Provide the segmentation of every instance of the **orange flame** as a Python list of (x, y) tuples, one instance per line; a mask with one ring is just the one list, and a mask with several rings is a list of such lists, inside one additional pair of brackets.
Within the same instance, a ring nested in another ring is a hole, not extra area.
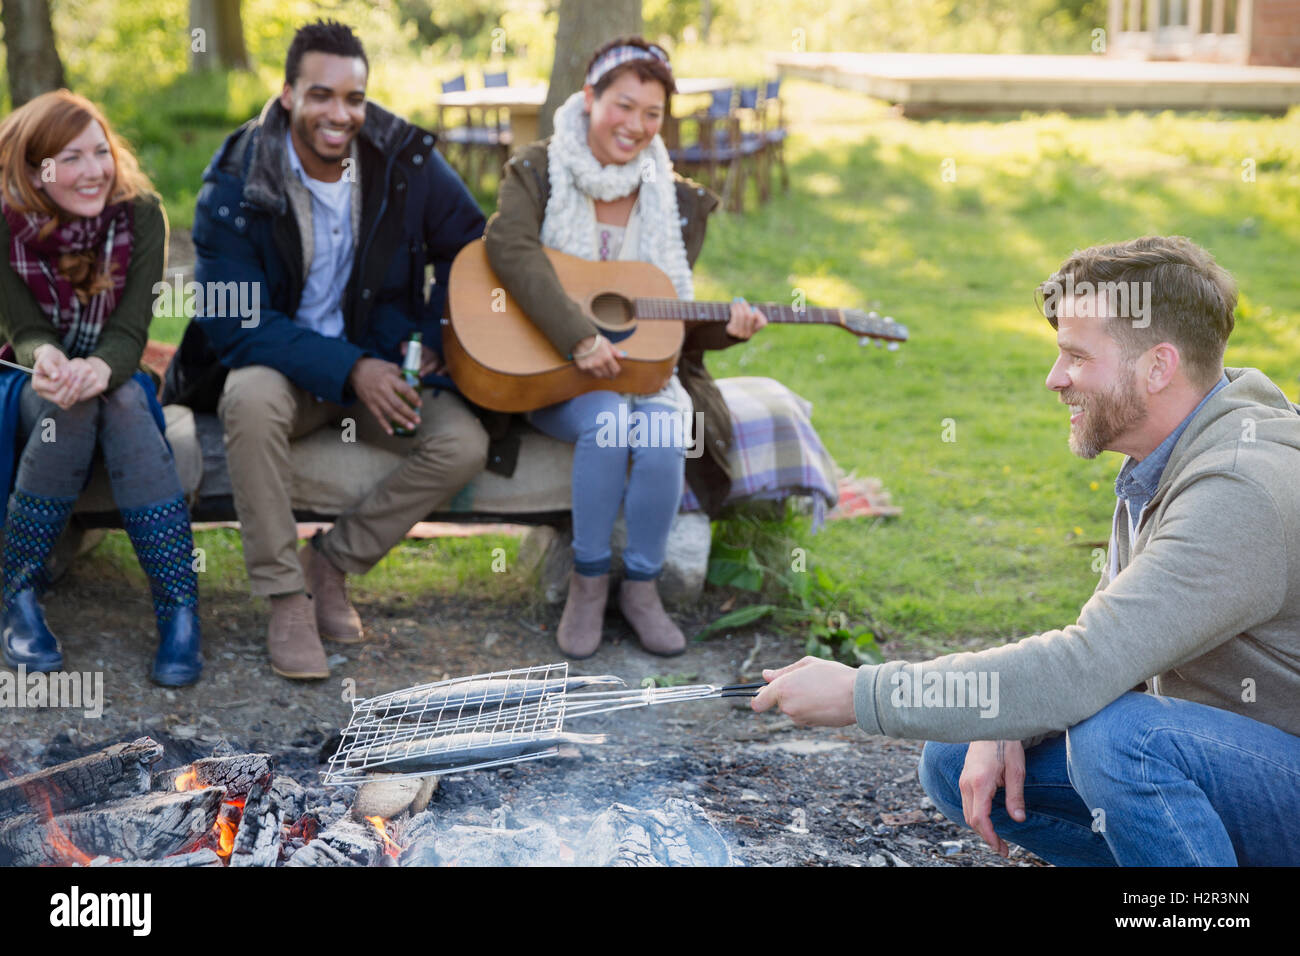
[(85, 866), (89, 864), (92, 858), (76, 846), (58, 824), (56, 819), (51, 816), (48, 822), (48, 837), (52, 848), (62, 863)]
[(245, 798), (235, 798), (225, 801), (222, 810), (214, 824), (213, 831), (217, 840), (216, 854), (223, 859), (228, 859), (232, 853), (236, 835), (242, 818), (242, 813), (246, 803)]
[(60, 826), (53, 811), (51, 797), (49, 791), (40, 791), (39, 798), (44, 802), (44, 813), (47, 831), (47, 837), (54, 856), (54, 865), (88, 865), (93, 859), (74, 844), (66, 833)]
[(391, 839), (387, 832), (384, 818), (378, 815), (365, 818), (375, 827), (385, 846), (385, 853), (394, 858), (398, 858), (403, 848)]
[(176, 791), (187, 791), (197, 789), (204, 789), (205, 787), (197, 783), (197, 771), (192, 769), (178, 776), (174, 780), (174, 786)]

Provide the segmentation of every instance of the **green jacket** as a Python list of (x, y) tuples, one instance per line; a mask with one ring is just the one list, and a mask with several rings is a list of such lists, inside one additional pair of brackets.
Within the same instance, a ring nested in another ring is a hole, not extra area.
[[(162, 280), (167, 246), (168, 224), (164, 211), (156, 197), (139, 197), (134, 202), (133, 247), (125, 288), (114, 311), (105, 324), (95, 350), (88, 356), (101, 358), (112, 369), (108, 389), (120, 387), (138, 370), (147, 341), (156, 295), (154, 286)], [(0, 340), (12, 343), (19, 364), (32, 366), (35, 348), (44, 344), (62, 345), (55, 328), (24, 282), (7, 261), (11, 235), (7, 222), (0, 216), (0, 332)]]
[[(550, 188), (547, 153), (548, 139), (521, 148), (507, 164), (499, 191), (498, 211), (489, 221), (484, 235), (489, 262), (511, 297), (525, 305), (529, 315), (560, 353), (568, 356), (577, 342), (598, 332), (597, 327), (563, 291), (539, 239)], [(720, 323), (688, 323), (678, 370), (680, 381), (692, 399), (695, 411), (703, 413), (704, 454), (686, 461), (686, 479), (705, 511), (715, 516), (729, 492), (731, 479), (727, 459), (732, 440), (731, 418), (721, 394), (704, 365), (704, 350), (726, 348), (743, 340), (730, 336)], [(718, 197), (698, 184), (674, 174), (687, 258), (692, 269), (703, 245), (708, 215), (719, 205)]]
[(1277, 386), (1258, 370), (1228, 368), (1229, 384), (1206, 402), (1179, 439), (1131, 542), (1126, 516), (1117, 508), (1113, 531), (1118, 571), (1112, 580), (1106, 571), (1074, 624), (977, 653), (958, 653), (922, 663), (891, 662), (860, 667), (854, 687), (857, 724), (870, 734), (950, 742), (1014, 738), (1030, 746), (1093, 715), (1139, 683), (1150, 680), (1151, 693), (1210, 705), (1300, 736), (1300, 415)]

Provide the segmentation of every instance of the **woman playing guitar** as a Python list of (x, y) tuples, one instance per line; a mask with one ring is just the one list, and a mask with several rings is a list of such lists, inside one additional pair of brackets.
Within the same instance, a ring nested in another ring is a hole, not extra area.
[[(616, 39), (596, 52), (589, 64), (584, 87), (556, 110), (554, 137), (521, 149), (505, 169), (496, 212), (485, 234), (488, 259), (507, 290), (561, 354), (571, 356), (578, 370), (600, 379), (618, 375), (620, 351), (564, 292), (543, 246), (592, 260), (650, 261), (669, 275), (680, 299), (693, 299), (691, 270), (703, 243), (706, 218), (719, 202), (712, 193), (674, 173), (659, 134), (675, 85), (666, 54), (657, 46), (635, 37)], [(629, 531), (618, 605), (647, 651), (665, 656), (685, 651), (685, 638), (663, 609), (655, 583), (662, 567), (667, 538), (686, 480), (707, 511), (716, 513), (730, 490), (726, 456), (732, 440), (731, 417), (703, 362), (703, 350), (724, 348), (748, 338), (767, 321), (761, 313), (737, 299), (727, 324), (688, 324), (677, 373), (654, 395), (626, 395), (599, 389), (531, 413), (530, 422), (545, 433), (575, 444), (572, 484), (574, 572), (557, 636), (560, 649), (575, 660), (595, 653), (599, 646), (610, 570), (612, 528), (621, 504)], [(703, 415), (703, 454), (687, 462), (682, 443), (638, 442), (621, 433), (611, 442), (608, 423), (634, 421), (636, 412), (669, 411), (687, 420)]]

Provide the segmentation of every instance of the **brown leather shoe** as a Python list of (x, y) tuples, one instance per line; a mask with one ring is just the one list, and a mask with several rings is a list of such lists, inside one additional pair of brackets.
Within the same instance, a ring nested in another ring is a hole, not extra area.
[(661, 656), (676, 656), (686, 651), (686, 639), (664, 610), (654, 581), (640, 581), (623, 579), (619, 593), (619, 605), (622, 613), (637, 634), (644, 649), (649, 652)]
[(557, 632), (557, 643), (560, 649), (567, 657), (577, 660), (592, 656), (601, 644), (604, 612), (607, 599), (609, 578), (608, 574), (592, 577), (581, 575), (575, 571), (571, 574), (567, 600)]
[(271, 596), (271, 617), (268, 633), (268, 646), (273, 671), (280, 676), (292, 679), (322, 679), (330, 676), (327, 660), (319, 638), (311, 600), (305, 593)]
[(360, 616), (347, 597), (345, 573), (336, 568), (309, 540), (298, 552), (306, 581), (306, 587), (315, 607), (315, 619), (320, 636), (344, 644), (355, 644), (364, 641)]

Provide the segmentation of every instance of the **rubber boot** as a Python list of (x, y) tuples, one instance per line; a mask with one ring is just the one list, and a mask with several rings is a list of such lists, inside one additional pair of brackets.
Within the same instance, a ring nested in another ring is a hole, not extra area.
[(12, 667), (23, 665), (30, 671), (47, 672), (62, 669), (63, 659), (58, 641), (46, 624), (39, 598), (47, 586), (46, 563), (72, 512), (76, 497), (49, 498), (15, 490), (10, 497), (6, 519), (3, 564), (3, 618), (0, 638), (5, 662)]
[(142, 508), (120, 508), (124, 528), (129, 536), (140, 564), (149, 580), (160, 641), (151, 673), (152, 680), (163, 686), (177, 687), (195, 683), (202, 673), (201, 633), (197, 609), (198, 601), (197, 576), (193, 567), (194, 548), (187, 507), (182, 496)]
[(568, 595), (557, 633), (557, 643), (561, 651), (569, 658), (579, 660), (592, 656), (601, 644), (604, 612), (608, 594), (609, 576), (605, 574), (598, 576), (580, 575), (576, 570), (571, 574)]

